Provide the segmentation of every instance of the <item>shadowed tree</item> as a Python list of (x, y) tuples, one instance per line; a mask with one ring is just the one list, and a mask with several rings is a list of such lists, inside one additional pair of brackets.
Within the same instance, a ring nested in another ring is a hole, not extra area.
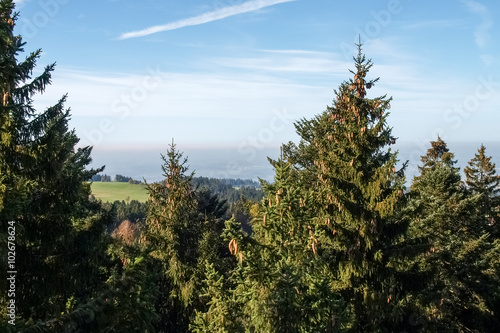
[(417, 287), (413, 291), (412, 299), (415, 309), (428, 319), (421, 332), (493, 332), (499, 329), (494, 314), (498, 307), (499, 280), (496, 276), (499, 270), (498, 259), (494, 259), (499, 252), (498, 242), (492, 242), (488, 234), (484, 232), (484, 220), (478, 208), (482, 195), (469, 193), (461, 181), (459, 169), (455, 167), (454, 155), (449, 151), (444, 141), (439, 138), (431, 146), (426, 155), (422, 156), (422, 165), (419, 169), (421, 173), (413, 180), (406, 214), (411, 220), (411, 224), (409, 236), (415, 239), (420, 239), (427, 248), (426, 252), (416, 258), (411, 268), (416, 274)]
[[(109, 256), (108, 251), (112, 241), (106, 230), (114, 220), (109, 211), (102, 209), (100, 203), (90, 199), (90, 186), (88, 181), (101, 170), (86, 169), (91, 161), (91, 147), (75, 148), (79, 140), (74, 131), (69, 129), (69, 110), (65, 108), (66, 95), (42, 112), (38, 112), (33, 105), (34, 95), (43, 93), (50, 84), (54, 64), (45, 67), (37, 77), (32, 74), (41, 55), (40, 49), (28, 54), (23, 61), (17, 60), (24, 53), (22, 37), (13, 34), (16, 18), (13, 1), (1, 0), (0, 5), (0, 225), (0, 246), (7, 248), (5, 231), (9, 222), (15, 225), (16, 312), (16, 326), (4, 326), (7, 296), (4, 292), (0, 297), (1, 330), (18, 329), (29, 326), (29, 331), (52, 331), (57, 327), (66, 326), (66, 331), (77, 330), (81, 309), (93, 309), (97, 317), (101, 307), (91, 305), (97, 300), (122, 303), (124, 313), (132, 310), (125, 306), (126, 302), (110, 298), (118, 294), (103, 293), (110, 287), (107, 281), (115, 270), (118, 274), (123, 268), (120, 262)], [(104, 319), (98, 327), (104, 331), (114, 324), (116, 317)], [(119, 291), (125, 298), (141, 293), (125, 288)], [(2, 256), (0, 262), (2, 271), (7, 272), (7, 256)], [(97, 323), (85, 316), (85, 325), (92, 325)], [(6, 279), (1, 279), (0, 287), (6, 291)], [(135, 310), (140, 313), (145, 308), (135, 303)], [(124, 281), (118, 277), (116, 286)]]
[(187, 161), (172, 142), (166, 156), (161, 155), (164, 162), (162, 166), (165, 182), (148, 185), (149, 193), (147, 227), (145, 237), (151, 256), (157, 261), (153, 269), (161, 271), (159, 283), (159, 296), (156, 303), (157, 310), (160, 316), (157, 326), (159, 332), (187, 332), (190, 322), (194, 319), (195, 309), (202, 309), (205, 305), (200, 296), (202, 282), (206, 265), (211, 264), (222, 270), (226, 261), (222, 258), (229, 255), (223, 253), (221, 235), (222, 229), (219, 217), (224, 214), (224, 205), (209, 193), (203, 191), (196, 193), (192, 187), (192, 181), (193, 173), (187, 175)]

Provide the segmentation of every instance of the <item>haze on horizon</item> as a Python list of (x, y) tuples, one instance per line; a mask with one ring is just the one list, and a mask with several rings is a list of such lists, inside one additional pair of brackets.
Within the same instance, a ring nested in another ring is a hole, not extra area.
[[(44, 52), (39, 65), (57, 62), (53, 83), (44, 94), (36, 99), (36, 105), (42, 108), (51, 105), (65, 93), (69, 95), (67, 106), (72, 110), (72, 125), (80, 136), (82, 145), (92, 144), (96, 151), (150, 150), (154, 147), (166, 147), (174, 139), (181, 148), (230, 151), (238, 161), (260, 156), (256, 163), (260, 164), (266, 150), (279, 152), (279, 144), (297, 139), (292, 122), (303, 117), (310, 118), (324, 110), (334, 97), (333, 89), (351, 76), (348, 69), (353, 69), (352, 57), (356, 52), (355, 44), (361, 37), (364, 53), (375, 62), (370, 75), (381, 80), (369, 93), (369, 97), (386, 94), (394, 97), (389, 122), (401, 143), (413, 147), (424, 154), (427, 143), (439, 135), (448, 142), (466, 143), (477, 147), (484, 142), (498, 142), (500, 91), (498, 22), (500, 3), (468, 0), (435, 2), (402, 0), (346, 2), (291, 0), (172, 1), (103, 1), (71, 2), (59, 0), (43, 1), (17, 1), (20, 16), (16, 29), (27, 43), (26, 52), (41, 47)], [(488, 150), (491, 155), (497, 155), (497, 148)]]

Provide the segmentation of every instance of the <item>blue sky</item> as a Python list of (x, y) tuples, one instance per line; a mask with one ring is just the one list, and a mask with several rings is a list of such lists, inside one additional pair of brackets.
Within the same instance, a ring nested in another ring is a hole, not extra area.
[(248, 159), (255, 158), (254, 153), (296, 138), (292, 121), (304, 117), (309, 118), (321, 112), (334, 98), (333, 90), (351, 75), (354, 45), (360, 34), (366, 55), (374, 61), (371, 77), (380, 77), (380, 82), (369, 93), (369, 97), (386, 94), (394, 97), (389, 122), (400, 141), (412, 144), (421, 150), (439, 134), (448, 142), (500, 142), (500, 57), (499, 33), (500, 3), (495, 1), (451, 0), (439, 1), (417, 0), (358, 1), (308, 0), (163, 0), (86, 0), (17, 0), (17, 9), (20, 13), (16, 28), (27, 43), (27, 52), (40, 48), (44, 51), (39, 65), (57, 62), (53, 85), (35, 101), (41, 109), (55, 102), (62, 94), (69, 93), (68, 105), (72, 110), (72, 123), (84, 144), (92, 144), (99, 150), (141, 149), (164, 148), (173, 139), (184, 149), (232, 149)]

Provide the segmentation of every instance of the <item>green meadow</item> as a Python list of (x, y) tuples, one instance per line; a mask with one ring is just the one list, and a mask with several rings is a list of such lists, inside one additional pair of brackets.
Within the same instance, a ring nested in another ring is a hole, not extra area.
[(113, 202), (117, 200), (122, 201), (122, 200), (127, 201), (136, 200), (142, 202), (146, 202), (148, 197), (146, 186), (141, 184), (132, 184), (124, 182), (95, 182), (91, 184), (92, 192), (95, 197), (102, 200), (104, 202)]

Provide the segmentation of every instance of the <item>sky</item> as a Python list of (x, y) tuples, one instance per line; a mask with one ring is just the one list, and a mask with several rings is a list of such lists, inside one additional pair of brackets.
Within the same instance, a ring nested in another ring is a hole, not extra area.
[[(500, 38), (499, 33), (500, 3), (496, 1), (454, 0), (435, 1), (423, 0), (345, 1), (323, 0), (145, 0), (141, 1), (123, 0), (25, 0), (16, 2), (19, 15), (15, 31), (23, 37), (26, 52), (42, 48), (38, 72), (47, 64), (57, 62), (52, 85), (34, 101), (39, 110), (53, 104), (64, 94), (68, 94), (67, 106), (71, 108), (71, 124), (81, 139), (80, 145), (93, 145), (100, 162), (113, 166), (105, 157), (148, 151), (164, 152), (172, 140), (191, 157), (197, 155), (207, 158), (225, 150), (230, 156), (224, 168), (231, 171), (231, 161), (248, 166), (261, 163), (270, 150), (279, 154), (280, 143), (298, 140), (293, 124), (297, 119), (314, 117), (333, 103), (335, 88), (350, 77), (358, 39), (364, 44), (363, 51), (374, 63), (368, 77), (381, 79), (368, 93), (368, 98), (387, 94), (393, 97), (388, 121), (409, 159), (416, 160), (439, 135), (451, 145), (465, 143), (478, 147), (482, 143), (492, 143), (492, 149), (500, 139)], [(195, 156), (198, 169), (203, 169), (201, 158)], [(488, 154), (500, 153), (487, 147)]]

